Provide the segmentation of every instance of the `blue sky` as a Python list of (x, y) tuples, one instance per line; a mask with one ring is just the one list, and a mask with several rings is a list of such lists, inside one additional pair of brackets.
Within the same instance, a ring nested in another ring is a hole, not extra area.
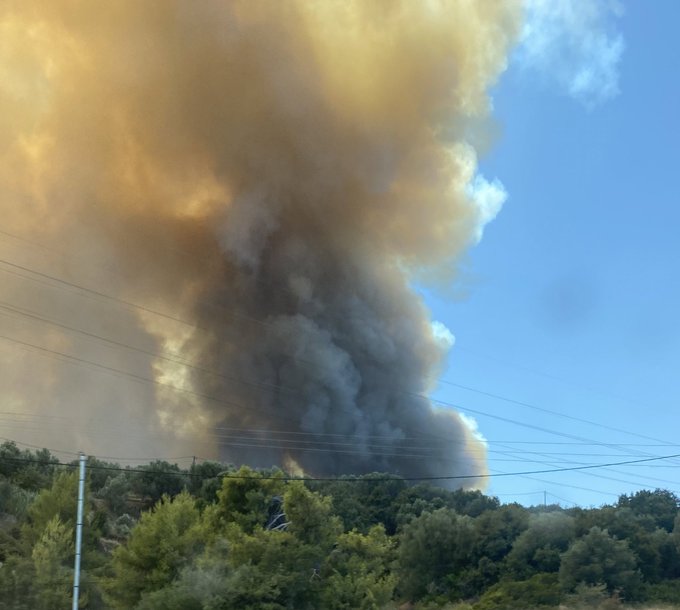
[[(652, 2), (598, 3), (600, 13), (574, 27), (583, 29), (555, 35), (541, 62), (520, 48), (493, 94), (495, 115), (500, 127), (498, 140), (480, 164), (484, 176), (501, 180), (509, 196), (499, 216), (486, 228), (483, 239), (464, 262), (460, 280), (453, 291), (426, 295), (434, 317), (447, 325), (457, 337), (443, 378), (477, 391), (441, 383), (435, 395), (473, 416), (489, 442), (491, 471), (520, 471), (620, 461), (680, 453), (678, 397), (680, 393), (679, 264), (680, 189), (675, 175), (680, 154), (678, 110), (680, 106), (680, 46), (676, 33), (680, 2), (656, 0)], [(504, 501), (543, 502), (544, 490), (550, 503), (593, 505), (616, 501), (617, 494), (661, 486), (680, 493), (679, 459), (609, 469), (493, 479), (488, 489)], [(583, 88), (572, 86), (577, 74), (593, 77)], [(585, 6), (589, 3), (557, 2), (552, 7)], [(559, 29), (566, 16), (560, 15), (550, 23)], [(510, 400), (563, 414), (548, 414)]]

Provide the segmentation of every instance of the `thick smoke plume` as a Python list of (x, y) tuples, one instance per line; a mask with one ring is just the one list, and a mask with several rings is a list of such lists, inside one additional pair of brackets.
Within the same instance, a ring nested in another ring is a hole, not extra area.
[(228, 2), (5, 0), (0, 7), (0, 274), (2, 434), (66, 449), (134, 455), (199, 454), (258, 465), (284, 464), (317, 475), (391, 470), (406, 476), (478, 474), (485, 470), (484, 446), (454, 411), (435, 409), (425, 397), (448, 349), (409, 282), (433, 273), (449, 273), (462, 251), (479, 240), (482, 226), (502, 201), (503, 193), (476, 174), (475, 146), (486, 142), (487, 90), (503, 69), (519, 27), (518, 6), (505, 0), (289, 2), (248, 0)]

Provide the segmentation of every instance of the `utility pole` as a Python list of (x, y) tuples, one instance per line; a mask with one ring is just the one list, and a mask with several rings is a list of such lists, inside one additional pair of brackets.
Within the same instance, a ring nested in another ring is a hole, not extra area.
[(78, 489), (77, 512), (76, 531), (75, 554), (74, 573), (73, 596), (72, 610), (78, 610), (79, 604), (80, 572), (82, 537), (83, 513), (84, 493), (86, 455), (80, 451), (79, 458), (79, 476)]
[(544, 507), (547, 507), (547, 491), (544, 490), (543, 494), (544, 496)]

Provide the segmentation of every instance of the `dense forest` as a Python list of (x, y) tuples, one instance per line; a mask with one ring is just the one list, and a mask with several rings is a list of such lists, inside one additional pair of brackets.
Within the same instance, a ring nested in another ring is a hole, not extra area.
[[(623, 604), (680, 603), (680, 520), (677, 497), (667, 490), (645, 491), (620, 496), (617, 503), (596, 508), (527, 507), (502, 503), (477, 491), (449, 491), (428, 484), (410, 484), (395, 476), (376, 474), (330, 480), (294, 480), (278, 469), (263, 471), (211, 462), (194, 463), (188, 470), (162, 460), (132, 468), (88, 458), (82, 566), (81, 608), (192, 610), (247, 609), (258, 610), (442, 608), (461, 610), (526, 610), (530, 608), (614, 608)], [(76, 463), (62, 465), (48, 450), (29, 451), (8, 442), (0, 445), (0, 609), (54, 609), (71, 607), (77, 483)]]

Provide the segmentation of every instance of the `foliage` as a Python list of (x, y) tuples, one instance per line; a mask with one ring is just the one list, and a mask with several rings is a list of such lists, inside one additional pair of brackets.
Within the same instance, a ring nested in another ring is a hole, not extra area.
[(483, 512), (480, 516), (473, 520), (474, 534), (474, 540), (470, 552), (467, 567), (456, 576), (456, 588), (459, 595), (466, 598), (478, 596), (495, 583), (502, 577), (506, 569), (505, 560), (520, 534), (527, 528), (529, 520), (529, 512), (515, 503)]
[(621, 591), (626, 598), (634, 599), (639, 595), (641, 588), (641, 579), (634, 553), (630, 549), (627, 542), (613, 538), (608, 532), (594, 526), (587, 535), (574, 542), (563, 555), (559, 572), (560, 582), (567, 591), (573, 591), (580, 582), (589, 585), (604, 584), (609, 592)]
[(13, 554), (4, 561), (0, 567), (0, 610), (35, 610), (37, 603), (35, 596), (35, 567), (30, 557), (25, 557), (20, 554)]
[(0, 444), (0, 478), (9, 480), (21, 488), (32, 491), (36, 491), (49, 485), (54, 472), (54, 465), (58, 460), (45, 449), (34, 452), (19, 449), (15, 443), (9, 441)]
[(143, 498), (147, 506), (154, 506), (164, 495), (172, 498), (181, 492), (186, 487), (186, 477), (177, 464), (171, 464), (165, 461), (157, 460), (145, 466), (138, 467), (132, 474), (131, 491)]
[(143, 593), (160, 589), (172, 582), (202, 545), (203, 537), (199, 521), (199, 514), (191, 497), (186, 493), (181, 493), (173, 500), (166, 495), (159, 501), (151, 512), (146, 512), (132, 532), (127, 544), (119, 547), (113, 552), (112, 565), (114, 576), (107, 586), (109, 597), (116, 608), (131, 608), (138, 603)]
[(220, 474), (225, 471), (225, 466), (219, 462), (209, 461), (205, 461), (191, 466), (189, 474), (187, 489), (197, 500), (199, 507), (213, 503), (217, 500), (217, 494), (221, 487), (221, 483)]
[(288, 485), (283, 497), (283, 508), (288, 525), (286, 529), (306, 544), (318, 547), (323, 551), (330, 550), (342, 529), (339, 519), (332, 515), (331, 498), (309, 491), (300, 481), (293, 481)]
[(497, 498), (489, 497), (476, 490), (460, 490), (451, 491), (425, 484), (421, 484), (404, 489), (397, 500), (398, 508), (396, 518), (398, 526), (403, 526), (411, 520), (424, 512), (431, 512), (440, 508), (449, 508), (455, 510), (458, 514), (477, 517), (487, 511), (492, 511), (499, 508), (500, 504)]
[(556, 574), (543, 574), (539, 573), (524, 581), (504, 581), (497, 584), (488, 589), (474, 606), (472, 610), (526, 610), (526, 608), (542, 608), (558, 606), (562, 597), (562, 591)]
[(317, 482), (311, 485), (311, 489), (325, 495), (332, 496), (336, 515), (340, 517), (346, 531), (356, 529), (364, 534), (372, 527), (378, 524), (382, 524), (389, 535), (394, 535), (398, 525), (398, 512), (402, 503), (401, 498), (408, 488), (406, 484), (401, 477), (393, 476), (387, 476), (383, 473), (371, 473), (359, 477), (349, 476), (342, 477), (336, 481)]
[(50, 488), (42, 490), (38, 495), (27, 511), (27, 521), (23, 528), (23, 537), (31, 545), (35, 544), (49, 523), (56, 517), (67, 527), (73, 527), (75, 523), (77, 499), (78, 473), (74, 472), (61, 472), (55, 478)]
[(222, 480), (222, 487), (217, 493), (217, 503), (211, 507), (210, 515), (212, 529), (216, 530), (223, 529), (226, 524), (234, 523), (250, 534), (257, 526), (264, 527), (268, 523), (272, 512), (282, 499), (284, 487), (283, 475), (282, 471), (266, 472), (260, 472), (244, 466), (237, 471), (226, 476)]
[(560, 554), (567, 550), (575, 535), (575, 527), (573, 518), (563, 512), (550, 512), (532, 515), (528, 528), (519, 535), (514, 542), (511, 550), (506, 559), (506, 569), (514, 577), (520, 579), (529, 577), (536, 572), (558, 572), (560, 565)]
[(407, 599), (414, 600), (427, 595), (455, 594), (455, 575), (466, 566), (475, 536), (473, 521), (470, 517), (459, 515), (451, 509), (444, 508), (422, 514), (405, 526), (399, 537), (398, 564), (399, 580), (399, 590)]
[(644, 599), (652, 602), (671, 603), (676, 605), (680, 605), (680, 579), (675, 579), (671, 580), (666, 580), (646, 586), (645, 589)]
[(355, 531), (342, 534), (338, 537), (336, 545), (329, 557), (322, 572), (324, 587), (321, 597), (322, 607), (331, 610), (376, 610), (386, 604), (392, 597), (396, 582), (396, 575), (389, 573), (394, 551), (394, 541), (389, 538), (381, 525), (376, 525), (365, 535)]
[(19, 486), (12, 483), (8, 480), (0, 480), (0, 514), (4, 513), (18, 519), (22, 519), (27, 513), (28, 509), (35, 497), (36, 493), (24, 489)]
[[(680, 520), (677, 496), (665, 490), (643, 491), (621, 496), (616, 504), (590, 509), (504, 505), (478, 491), (447, 490), (429, 485), (410, 485), (399, 477), (373, 474), (328, 481), (291, 480), (279, 470), (238, 469), (216, 462), (194, 463), (188, 471), (161, 460), (135, 469), (90, 459), (86, 489), (81, 607), (93, 610), (120, 608), (143, 610), (260, 610), (383, 610), (409, 607), (415, 610), (505, 610), (554, 607), (607, 610), (636, 601), (680, 604)], [(48, 451), (31, 452), (3, 442), (0, 451), (0, 495), (0, 610), (22, 610), (66, 607), (70, 604), (77, 477), (71, 465), (64, 471)]]
[(47, 524), (40, 538), (34, 546), (32, 552), (32, 558), (35, 570), (35, 579), (34, 584), (37, 595), (37, 600), (36, 608), (51, 610), (55, 608), (67, 608), (72, 598), (71, 590), (73, 577), (71, 564), (73, 559), (73, 528), (68, 527), (61, 522), (58, 516), (54, 516)]
[(484, 557), (494, 562), (501, 562), (510, 551), (517, 537), (528, 527), (529, 515), (524, 508), (516, 504), (509, 504), (501, 507), (497, 510), (485, 512), (474, 520), (476, 536), (475, 545), (473, 549), (473, 556), (477, 559)]
[(630, 495), (623, 495), (619, 497), (618, 506), (630, 508), (635, 515), (646, 515), (652, 518), (656, 526), (670, 532), (673, 530), (675, 518), (678, 512), (678, 507), (680, 503), (680, 498), (670, 491), (659, 489), (653, 491), (642, 490)]
[(120, 473), (114, 476), (107, 476), (105, 483), (100, 488), (96, 493), (97, 497), (104, 501), (108, 510), (112, 513), (117, 514), (121, 514), (126, 510), (128, 497), (131, 487), (129, 476), (124, 473)]
[(605, 584), (594, 585), (582, 583), (579, 583), (571, 594), (565, 595), (565, 603), (570, 608), (591, 608), (601, 610), (606, 610), (607, 605), (616, 607), (620, 605), (620, 601), (616, 593), (613, 594), (608, 591)]

